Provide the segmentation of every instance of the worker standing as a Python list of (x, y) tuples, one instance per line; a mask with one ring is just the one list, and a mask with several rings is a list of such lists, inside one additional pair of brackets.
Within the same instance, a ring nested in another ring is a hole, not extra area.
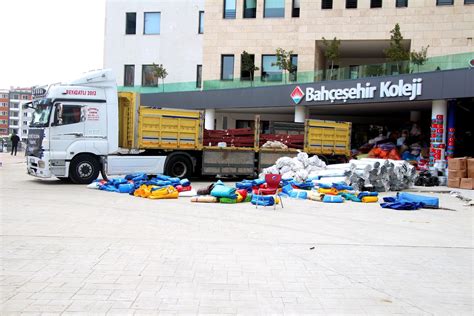
[(10, 139), (12, 143), (11, 154), (12, 156), (14, 152), (15, 157), (17, 153), (18, 142), (19, 144), (20, 139), (18, 135), (17, 135), (15, 131), (13, 131), (13, 134)]

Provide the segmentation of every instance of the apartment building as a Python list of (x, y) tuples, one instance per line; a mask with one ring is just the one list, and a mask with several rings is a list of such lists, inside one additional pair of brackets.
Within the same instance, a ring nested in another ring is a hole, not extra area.
[(106, 5), (106, 18), (104, 56), (104, 67), (112, 69), (117, 79), (118, 86), (127, 90), (134, 90), (151, 92), (161, 90), (161, 85), (154, 73), (153, 63), (163, 65), (168, 74), (164, 82), (177, 83), (192, 83), (189, 88), (196, 88), (196, 82), (201, 82), (202, 58), (202, 49), (204, 29), (204, 0), (170, 0), (156, 1), (148, 0), (138, 1), (116, 0), (107, 0)]
[(9, 105), (8, 107), (9, 99), (9, 90), (5, 89), (0, 89), (0, 136), (5, 136), (9, 134), (8, 131), (8, 123)]
[(15, 132), (19, 136), (22, 141), (26, 141), (28, 134), (28, 127), (32, 117), (31, 110), (27, 109), (23, 109), (23, 104), (27, 102), (32, 99), (31, 88), (11, 88), (9, 92), (9, 134)]

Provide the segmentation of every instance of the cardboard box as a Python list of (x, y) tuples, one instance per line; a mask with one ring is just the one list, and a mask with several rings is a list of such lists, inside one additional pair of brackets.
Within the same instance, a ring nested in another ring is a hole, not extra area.
[(471, 190), (474, 189), (474, 178), (462, 178), (460, 182), (460, 188), (463, 189), (467, 189)]
[(467, 158), (465, 157), (461, 157), (463, 158), (452, 158), (448, 160), (448, 168), (451, 170), (466, 170), (467, 168)]
[(474, 178), (474, 158), (468, 158), (467, 161), (467, 166), (468, 178)]
[(451, 188), (459, 188), (460, 186), (460, 184), (461, 178), (450, 178), (452, 179), (448, 179), (448, 184), (447, 186)]
[(456, 170), (448, 169), (448, 177), (449, 179), (456, 178), (467, 178), (467, 171), (466, 169), (460, 170)]

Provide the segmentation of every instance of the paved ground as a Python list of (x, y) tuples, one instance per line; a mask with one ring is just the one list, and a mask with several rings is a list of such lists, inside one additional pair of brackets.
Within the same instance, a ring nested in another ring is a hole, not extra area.
[(271, 208), (255, 210), (250, 204), (228, 205), (191, 204), (188, 199), (157, 201), (87, 189), (83, 186), (61, 184), (57, 181), (38, 181), (25, 174), (24, 157), (12, 158), (6, 154), (0, 154), (4, 166), (0, 168), (1, 228), (1, 314), (112, 314), (243, 314), (310, 314), (325, 315), (356, 314), (471, 315), (473, 299), (473, 208), (446, 194), (438, 194), (442, 205), (454, 210), (426, 210), (403, 212), (382, 209), (378, 204), (350, 204), (334, 205), (308, 201), (285, 200), (286, 207), (275, 212)]

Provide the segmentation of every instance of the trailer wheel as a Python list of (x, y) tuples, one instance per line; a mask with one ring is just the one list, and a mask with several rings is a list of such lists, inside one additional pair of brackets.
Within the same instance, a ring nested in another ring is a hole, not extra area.
[(178, 155), (170, 158), (168, 162), (166, 164), (166, 174), (172, 177), (179, 177), (177, 178), (190, 177), (192, 174), (192, 164), (191, 162), (186, 156), (182, 155)]
[(80, 184), (88, 184), (94, 181), (98, 177), (100, 169), (100, 165), (97, 159), (90, 155), (80, 155), (73, 158), (71, 162), (70, 169), (70, 177), (73, 183)]

